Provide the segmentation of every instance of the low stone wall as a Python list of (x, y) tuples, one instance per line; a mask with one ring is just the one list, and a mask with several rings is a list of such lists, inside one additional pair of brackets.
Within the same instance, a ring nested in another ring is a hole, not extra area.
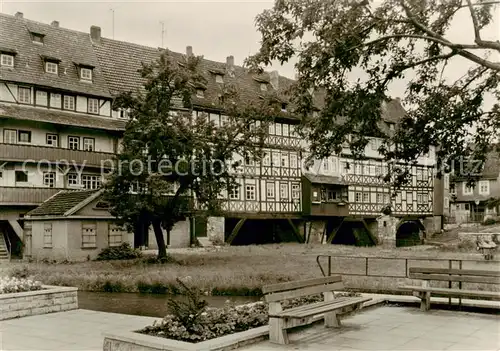
[(78, 309), (77, 288), (69, 287), (43, 286), (42, 290), (31, 291), (18, 293), (0, 294), (0, 320), (4, 320), (34, 315), (39, 315), (53, 312), (57, 312)]

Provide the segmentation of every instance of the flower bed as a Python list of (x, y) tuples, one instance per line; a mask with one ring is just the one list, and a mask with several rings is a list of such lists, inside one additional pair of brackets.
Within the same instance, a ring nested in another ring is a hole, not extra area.
[(21, 279), (13, 277), (0, 277), (0, 294), (24, 292), (40, 290), (42, 289), (42, 283), (28, 279)]

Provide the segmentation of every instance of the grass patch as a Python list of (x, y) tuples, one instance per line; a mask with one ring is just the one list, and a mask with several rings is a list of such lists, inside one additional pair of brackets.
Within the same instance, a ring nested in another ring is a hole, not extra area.
[[(364, 274), (366, 269), (364, 257), (407, 258), (436, 259), (434, 258), (472, 259), (480, 261), (482, 269), (496, 269), (483, 266), (485, 262), (480, 253), (454, 252), (441, 252), (437, 249), (424, 250), (420, 247), (385, 249), (378, 247), (357, 247), (330, 245), (277, 244), (272, 245), (233, 247), (227, 246), (219, 248), (206, 249), (202, 248), (171, 250), (167, 262), (160, 262), (150, 257), (144, 257), (133, 260), (105, 261), (93, 261), (74, 263), (54, 263), (34, 262), (30, 263), (12, 262), (1, 266), (0, 271), (11, 275), (34, 279), (49, 285), (74, 286), (86, 291), (134, 292), (162, 294), (178, 294), (176, 279), (180, 278), (206, 295), (241, 296), (259, 296), (263, 285), (294, 280), (305, 279), (322, 276), (315, 259), (319, 254), (339, 256), (332, 260), (333, 273), (343, 273), (347, 288), (368, 290), (375, 289), (385, 289), (397, 287), (397, 279), (349, 276), (348, 274)], [(404, 260), (384, 260), (372, 259), (369, 268), (370, 274), (404, 276), (405, 272)], [(425, 262), (415, 260), (408, 262), (409, 266), (423, 265)], [(440, 265), (448, 266), (446, 261)]]

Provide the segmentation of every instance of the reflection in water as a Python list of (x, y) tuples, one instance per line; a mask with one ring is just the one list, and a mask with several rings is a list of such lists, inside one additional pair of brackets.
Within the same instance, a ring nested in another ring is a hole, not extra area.
[[(83, 291), (78, 291), (78, 304), (80, 309), (85, 309), (98, 311), (155, 317), (164, 317), (168, 312), (167, 299), (171, 298), (180, 299), (185, 299), (185, 296), (152, 294), (124, 293), (89, 292)], [(208, 303), (210, 307), (223, 307), (227, 300), (236, 305), (259, 301), (260, 297), (242, 296), (205, 296), (204, 298)]]

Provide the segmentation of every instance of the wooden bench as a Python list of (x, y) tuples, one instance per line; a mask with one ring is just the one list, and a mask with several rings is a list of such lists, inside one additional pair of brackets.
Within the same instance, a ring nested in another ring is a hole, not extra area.
[[(422, 286), (401, 286), (400, 290), (413, 291), (413, 295), (421, 298), (421, 310), (426, 311), (430, 309), (430, 299), (431, 295), (443, 296), (459, 298), (471, 298), (489, 300), (500, 300), (500, 291), (490, 291), (465, 289), (461, 289), (462, 283), (479, 283), (500, 285), (500, 271), (475, 270), (469, 269), (449, 269), (435, 268), (411, 267), (409, 270), (409, 278), (422, 280)], [(450, 287), (452, 282), (459, 282), (459, 288), (452, 288), (430, 287), (430, 281), (444, 281), (450, 282)]]
[[(361, 297), (343, 297), (335, 298), (333, 291), (344, 290), (340, 275), (332, 276), (269, 285), (263, 287), (263, 292), (265, 299), (269, 304), (269, 337), (271, 342), (281, 344), (289, 344), (287, 329), (299, 326), (310, 324), (314, 321), (313, 317), (319, 315), (324, 314), (324, 323), (326, 327), (340, 327), (340, 315), (353, 311), (360, 308), (363, 302), (371, 300), (371, 298)], [(323, 292), (324, 301), (283, 310), (282, 301), (312, 295), (319, 294)]]

